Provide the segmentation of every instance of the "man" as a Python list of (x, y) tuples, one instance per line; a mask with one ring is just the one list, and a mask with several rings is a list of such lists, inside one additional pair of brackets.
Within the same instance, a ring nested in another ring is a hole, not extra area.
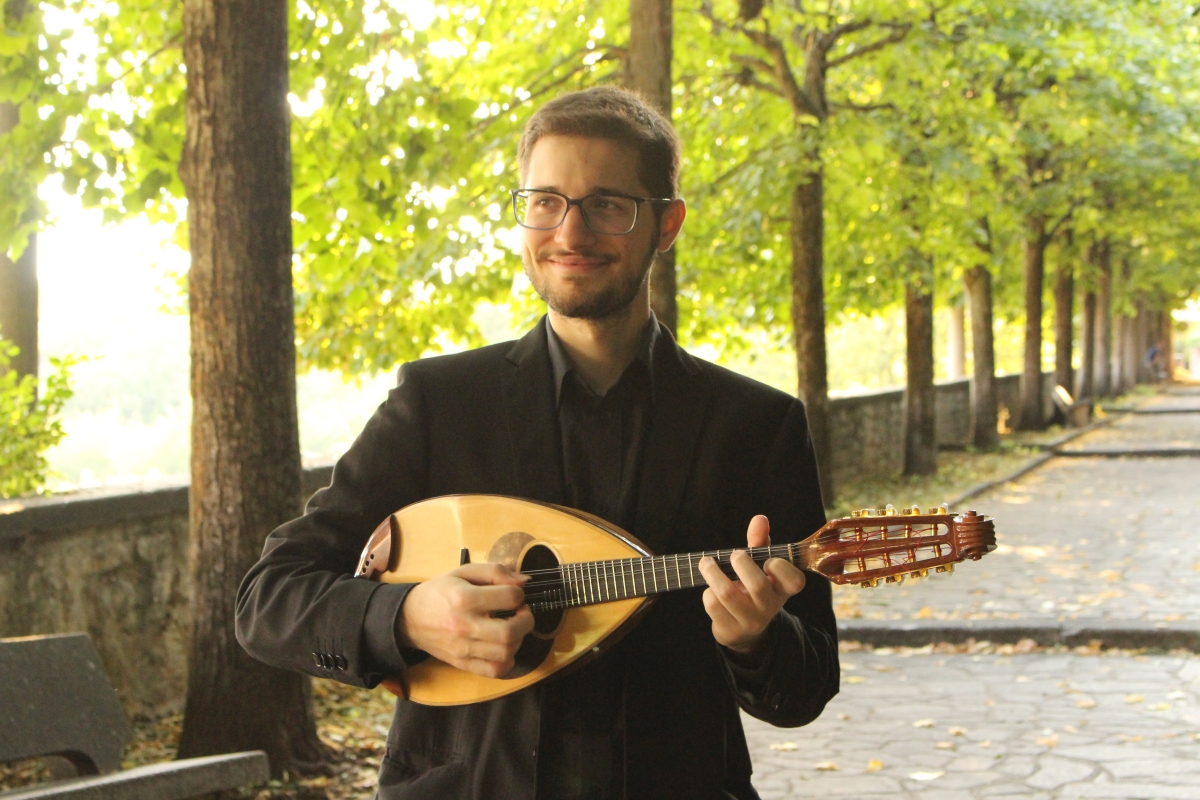
[[(679, 144), (668, 122), (633, 95), (602, 87), (559, 97), (533, 115), (518, 148), (522, 187), (512, 198), (526, 271), (550, 312), (518, 342), (405, 364), (396, 387), (334, 470), (331, 486), (313, 497), (305, 516), (275, 530), (238, 594), (238, 638), (252, 655), (276, 665), (367, 687), (429, 655), (481, 675), (502, 676), (532, 622), (517, 574), (497, 565), (469, 564), (418, 585), (386, 585), (350, 578), (365, 539), (389, 513), (424, 498), (455, 493), (499, 493), (572, 506), (616, 522), (660, 553), (765, 545), (772, 529), (778, 542), (803, 539), (825, 522), (803, 406), (792, 397), (686, 355), (650, 313), (647, 276), (656, 253), (670, 248), (685, 219), (685, 204), (678, 198)], [(760, 569), (739, 551), (732, 582), (710, 560), (700, 566), (709, 588), (663, 595), (637, 627), (605, 655), (577, 671), (487, 703), (441, 709), (398, 701), (380, 774), (379, 798), (605, 798), (756, 798), (738, 707), (776, 725), (801, 726), (815, 718), (838, 689), (836, 633), (828, 582), (776, 558)]]

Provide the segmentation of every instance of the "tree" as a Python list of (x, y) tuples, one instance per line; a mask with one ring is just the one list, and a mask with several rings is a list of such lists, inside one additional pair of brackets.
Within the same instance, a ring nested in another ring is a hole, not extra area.
[(1055, 306), (1054, 318), (1055, 344), (1055, 381), (1057, 386), (1061, 386), (1068, 391), (1072, 391), (1074, 386), (1074, 376), (1072, 362), (1075, 282), (1073, 269), (1069, 259), (1074, 256), (1070, 229), (1067, 230), (1066, 240), (1059, 253), (1059, 261), (1055, 270), (1055, 281), (1053, 293)]
[[(9, 356), (7, 367), (19, 376), (38, 376), (38, 290), (36, 263), (36, 235), (30, 228), (38, 210), (30, 173), (38, 170), (27, 170), (5, 158), (0, 174), (11, 179), (4, 198), (0, 199), (0, 334), (18, 349)], [(0, 5), (0, 45), (0, 108), (0, 141), (9, 152), (20, 151), (11, 140), (22, 115), (31, 116), (34, 82), (29, 77), (40, 72), (28, 59), (13, 58), (11, 54), (30, 47), (41, 33), (37, 18), (29, 14), (25, 0), (10, 0)]]
[(192, 633), (188, 650), (188, 690), (179, 756), (186, 757), (251, 749), (266, 750), (274, 774), (313, 770), (324, 761), (324, 748), (316, 735), (309, 678), (255, 662), (238, 644), (234, 635), (234, 600), (239, 582), (260, 555), (264, 534), (300, 513), (301, 474), (295, 388), (294, 304), (292, 295), (291, 186), (288, 91), (287, 3), (282, 0), (249, 4), (235, 0), (186, 0), (183, 16), (183, 44), (187, 75), (187, 130), (180, 173), (187, 192), (190, 253), (189, 294), (193, 394), (190, 570), (193, 584)]
[[(672, 88), (671, 69), (673, 50), (672, 0), (630, 0), (629, 46), (625, 69), (625, 85), (641, 94), (669, 119), (672, 115)], [(657, 255), (650, 275), (651, 303), (656, 316), (675, 334), (677, 330), (678, 312), (676, 298), (677, 287), (676, 262), (678, 247)]]
[[(887, 104), (858, 100), (861, 90), (842, 101), (829, 99), (829, 71), (903, 40), (913, 24), (894, 18), (878, 20), (862, 8), (838, 14), (831, 7), (821, 11), (790, 10), (749, 1), (740, 4), (737, 21), (726, 22), (707, 1), (701, 10), (717, 36), (730, 32), (754, 46), (755, 54), (735, 53), (731, 60), (740, 65), (739, 82), (781, 99), (790, 111), (800, 156), (800, 173), (790, 192), (791, 312), (800, 397), (804, 402), (818, 463), (822, 466), (822, 492), (827, 505), (834, 500), (826, 359), (824, 273), (825, 244), (824, 139), (828, 119), (839, 109), (867, 112), (882, 108)], [(849, 40), (853, 34), (867, 30), (884, 32), (866, 43)], [(790, 54), (789, 42), (797, 43), (798, 54)], [(772, 32), (775, 27), (788, 31), (785, 37)], [(792, 66), (796, 60), (804, 65), (798, 69)]]

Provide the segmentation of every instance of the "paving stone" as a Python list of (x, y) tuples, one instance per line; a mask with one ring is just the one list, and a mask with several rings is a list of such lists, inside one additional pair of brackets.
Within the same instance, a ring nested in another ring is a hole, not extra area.
[(1026, 784), (1035, 788), (1050, 790), (1059, 788), (1065, 784), (1078, 782), (1087, 778), (1097, 771), (1096, 764), (1077, 760), (1073, 760), (1050, 755), (1046, 755), (1038, 759), (1038, 770), (1026, 780)]

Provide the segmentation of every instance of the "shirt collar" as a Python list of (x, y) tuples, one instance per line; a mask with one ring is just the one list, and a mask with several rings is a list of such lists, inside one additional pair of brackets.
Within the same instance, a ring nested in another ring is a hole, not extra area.
[[(546, 330), (548, 351), (554, 378), (557, 406), (561, 400), (563, 382), (568, 374), (575, 371), (563, 344), (550, 323), (548, 313), (543, 320)], [(658, 322), (652, 310), (635, 354), (635, 360), (644, 364), (649, 380), (651, 402), (653, 403), (654, 387), (653, 354), (660, 336)]]

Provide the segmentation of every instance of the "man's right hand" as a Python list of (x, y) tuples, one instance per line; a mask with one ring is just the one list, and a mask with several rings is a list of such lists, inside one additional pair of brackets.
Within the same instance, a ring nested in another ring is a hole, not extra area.
[[(488, 677), (501, 677), (513, 668), (515, 654), (524, 638), (534, 627), (534, 618), (524, 599), (523, 585), (528, 577), (499, 564), (481, 563), (465, 565), (412, 587), (403, 603), (398, 635), (404, 645), (425, 651), (435, 658), (458, 668)], [(511, 616), (500, 618), (492, 616), (494, 612), (513, 612)]]

